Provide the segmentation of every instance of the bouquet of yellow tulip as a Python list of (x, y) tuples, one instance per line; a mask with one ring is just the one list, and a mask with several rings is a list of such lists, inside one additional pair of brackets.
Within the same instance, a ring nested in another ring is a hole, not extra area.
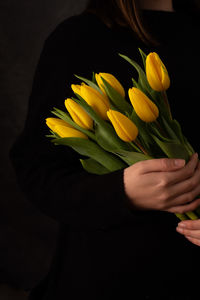
[[(140, 48), (139, 50), (143, 61), (144, 69), (133, 60), (124, 55), (118, 54), (131, 64), (138, 71), (138, 80), (132, 79), (133, 87), (128, 90), (129, 101), (126, 98), (125, 90), (117, 79), (111, 74), (105, 73), (93, 74), (92, 80), (75, 75), (82, 81), (81, 85), (76, 85), (72, 84), (71, 87), (76, 97), (65, 99), (65, 111), (55, 108), (52, 112), (57, 118), (47, 118), (46, 123), (50, 130), (52, 135), (48, 135), (56, 145), (63, 145), (71, 147), (80, 154), (86, 157), (86, 159), (80, 159), (83, 168), (88, 172), (100, 175), (115, 171), (131, 165), (139, 161), (155, 158), (167, 157), (170, 158), (181, 158), (187, 161), (194, 152), (192, 147), (183, 134), (180, 125), (177, 120), (173, 119), (166, 91), (170, 85), (170, 79), (166, 68), (157, 53), (151, 53), (147, 55)], [(190, 212), (183, 214), (176, 214), (179, 219), (197, 219), (200, 212), (198, 209), (194, 212)]]

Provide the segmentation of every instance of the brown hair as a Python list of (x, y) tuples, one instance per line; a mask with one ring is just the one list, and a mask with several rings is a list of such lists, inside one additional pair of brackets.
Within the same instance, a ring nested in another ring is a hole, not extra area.
[(93, 12), (94, 13), (101, 18), (104, 23), (109, 27), (118, 26), (125, 26), (131, 28), (137, 37), (147, 45), (153, 45), (157, 44), (156, 40), (151, 35), (146, 28), (141, 13), (139, 6), (138, 1), (134, 0), (90, 0), (87, 6), (85, 11)]
[[(138, 38), (142, 41), (147, 45), (154, 46), (158, 45), (159, 43), (150, 33), (145, 25), (145, 21), (142, 17), (142, 11), (139, 6), (139, 0), (89, 0), (87, 5), (85, 11), (89, 11), (95, 13), (108, 27), (119, 26), (125, 26), (131, 28), (136, 36)], [(198, 0), (173, 0), (173, 5), (175, 10), (179, 11), (183, 11), (194, 16), (199, 17), (200, 5)]]

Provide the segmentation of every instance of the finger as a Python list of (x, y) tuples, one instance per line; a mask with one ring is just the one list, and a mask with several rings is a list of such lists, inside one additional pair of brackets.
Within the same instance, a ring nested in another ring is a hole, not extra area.
[(189, 241), (198, 246), (200, 246), (200, 240), (198, 239), (192, 238), (188, 236), (185, 236), (185, 239), (186, 237)]
[(179, 227), (176, 228), (177, 232), (180, 232), (178, 233), (182, 234), (186, 236), (190, 236), (188, 237), (199, 239), (200, 241), (200, 230), (190, 230)]
[(185, 220), (178, 223), (178, 227), (192, 230), (200, 230), (200, 219), (196, 220)]
[(171, 213), (176, 213), (183, 214), (190, 211), (194, 211), (199, 205), (200, 207), (200, 199), (197, 199), (193, 201), (188, 204), (183, 205), (179, 205), (167, 208), (166, 211), (173, 212)]
[(167, 200), (168, 198), (167, 202), (169, 206), (176, 206), (189, 204), (193, 202), (198, 199), (199, 199), (200, 189), (200, 185), (197, 185), (194, 189), (190, 191), (185, 193), (181, 193), (181, 194), (174, 197), (170, 189), (168, 187), (168, 191), (166, 192)]
[(173, 159), (165, 158), (161, 158), (159, 159), (155, 159), (147, 160), (140, 162), (139, 162), (141, 166), (141, 173), (157, 172), (166, 171), (172, 171), (177, 170), (184, 167), (185, 165), (185, 160), (181, 159)]
[(199, 193), (200, 191), (200, 164), (198, 164), (196, 170), (194, 169), (193, 171), (191, 168), (191, 173), (194, 172), (192, 176), (191, 177), (187, 179), (172, 185), (172, 186), (168, 187), (170, 188), (169, 193), (173, 196), (171, 197), (176, 197), (182, 194), (183, 194), (193, 191), (191, 190), (199, 189)]
[(196, 153), (192, 155), (189, 161), (184, 167), (184, 168), (179, 169), (174, 172), (166, 172), (165, 174), (166, 182), (168, 182), (168, 185), (172, 185), (185, 180), (191, 177), (194, 173), (196, 169), (197, 168), (198, 168), (200, 164), (199, 165), (198, 154)]

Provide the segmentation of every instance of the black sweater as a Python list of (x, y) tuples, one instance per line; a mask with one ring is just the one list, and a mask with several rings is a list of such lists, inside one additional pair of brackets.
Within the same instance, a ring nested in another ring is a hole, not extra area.
[(24, 129), (11, 151), (11, 159), (15, 168), (19, 184), (28, 199), (43, 212), (59, 221), (61, 225), (60, 243), (49, 275), (39, 288), (32, 292), (32, 299), (61, 299), (78, 300), (81, 296), (90, 299), (114, 299), (118, 297), (125, 300), (132, 299), (147, 299), (150, 294), (150, 299), (164, 299), (164, 294), (186, 294), (199, 288), (194, 283), (195, 277), (192, 270), (199, 269), (200, 248), (190, 243), (175, 230), (178, 219), (171, 213), (155, 211), (134, 211), (125, 193), (123, 181), (123, 170), (100, 176), (86, 173), (79, 162), (80, 155), (68, 147), (53, 145), (45, 135), (49, 133), (44, 118), (53, 116), (50, 112), (54, 106), (64, 110), (64, 100), (74, 95), (71, 89), (71, 83), (81, 83), (74, 75), (75, 74), (88, 78), (92, 78), (92, 72), (108, 72), (116, 76), (127, 91), (131, 84), (131, 77), (138, 76), (128, 63), (118, 56), (118, 52), (124, 54), (142, 64), (138, 50), (140, 46), (145, 52), (157, 51), (167, 66), (172, 84), (168, 93), (173, 114), (180, 122), (187, 137), (197, 151), (200, 150), (196, 127), (199, 114), (196, 106), (199, 98), (198, 94), (199, 47), (196, 35), (199, 31), (197, 20), (175, 13), (144, 11), (149, 26), (161, 43), (159, 47), (147, 47), (136, 39), (130, 30), (122, 28), (110, 29), (91, 13), (85, 13), (71, 17), (60, 24), (46, 40), (35, 74), (27, 118)]

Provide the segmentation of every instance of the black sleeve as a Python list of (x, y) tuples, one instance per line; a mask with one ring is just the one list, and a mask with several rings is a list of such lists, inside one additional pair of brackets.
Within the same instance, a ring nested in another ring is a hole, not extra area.
[[(95, 175), (87, 173), (82, 167), (79, 160), (80, 156), (73, 150), (69, 147), (53, 145), (50, 140), (44, 135), (48, 134), (48, 129), (45, 123), (45, 117), (53, 116), (50, 112), (54, 106), (64, 110), (64, 100), (68, 95), (70, 85), (74, 79), (73, 74), (77, 72), (76, 68), (76, 64), (70, 64), (71, 57), (73, 60), (73, 49), (69, 50), (65, 54), (61, 54), (62, 45), (58, 42), (53, 33), (46, 41), (36, 69), (31, 92), (27, 117), (23, 131), (13, 146), (10, 152), (10, 157), (16, 172), (19, 185), (29, 201), (30, 201), (44, 213), (63, 223), (68, 224), (73, 227), (90, 229), (101, 228), (108, 228), (112, 226), (117, 226), (134, 218), (140, 212), (134, 212), (124, 190), (123, 175), (123, 170), (116, 171), (105, 175)], [(64, 62), (64, 55), (66, 56), (66, 65)]]

